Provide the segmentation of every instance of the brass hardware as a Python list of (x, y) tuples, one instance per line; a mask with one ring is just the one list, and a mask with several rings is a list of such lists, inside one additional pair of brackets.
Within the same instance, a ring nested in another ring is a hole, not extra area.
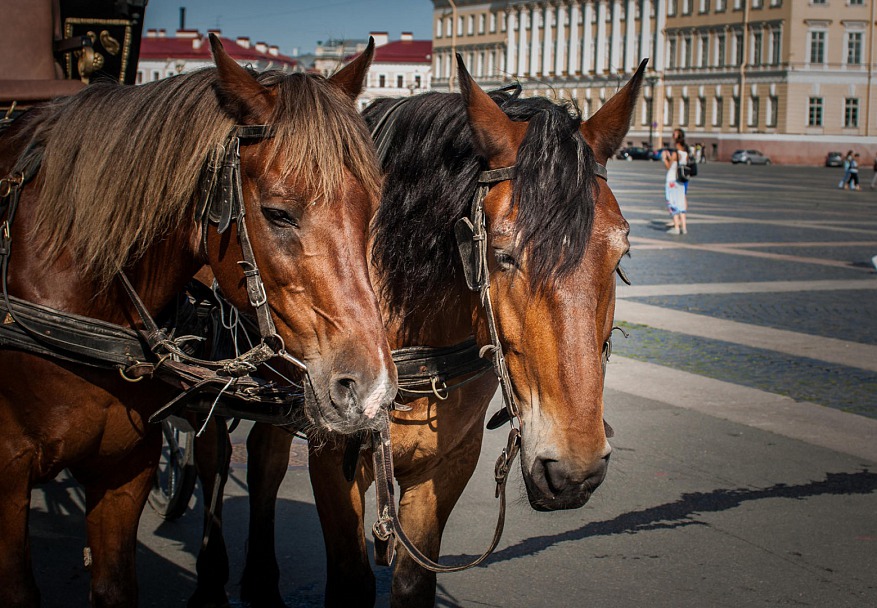
[(14, 320), (11, 314), (12, 313), (7, 312), (7, 314), (5, 318), (4, 317), (3, 325), (9, 325), (14, 324)]
[(119, 53), (121, 46), (117, 40), (111, 36), (108, 30), (102, 30), (100, 33), (100, 41), (104, 48), (110, 55), (114, 56)]
[(135, 383), (139, 382), (143, 380), (144, 376), (141, 376), (135, 379), (136, 378), (131, 378), (127, 376), (122, 368), (119, 368), (119, 373), (122, 378), (126, 381), (131, 383)]

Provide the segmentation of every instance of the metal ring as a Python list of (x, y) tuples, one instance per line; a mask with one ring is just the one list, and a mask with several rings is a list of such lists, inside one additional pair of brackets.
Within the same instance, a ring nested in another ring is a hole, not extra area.
[[(122, 378), (126, 381), (132, 383), (136, 383), (141, 381), (144, 379), (144, 375), (136, 378), (131, 378), (126, 375), (123, 368), (119, 368), (119, 373)], [(140, 362), (135, 362), (134, 365), (138, 364)]]
[(442, 389), (444, 392), (444, 397), (440, 392), (436, 385), (440, 378), (437, 376), (433, 376), (431, 379), (431, 386), (433, 394), (440, 400), (444, 401), (449, 398), (449, 394), (447, 385), (443, 379), (442, 382)]

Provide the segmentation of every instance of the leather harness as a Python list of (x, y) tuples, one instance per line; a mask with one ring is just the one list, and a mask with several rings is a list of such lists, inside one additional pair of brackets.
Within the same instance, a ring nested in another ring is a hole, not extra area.
[(3, 287), (0, 308), (0, 347), (17, 349), (100, 368), (117, 369), (126, 380), (135, 381), (155, 375), (184, 390), (179, 396), (153, 414), (149, 421), (159, 421), (184, 406), (187, 397), (204, 390), (219, 391), (236, 402), (269, 404), (279, 408), (271, 421), (277, 423), (290, 420), (288, 406), (295, 397), (301, 397), (300, 389), (268, 382), (251, 375), (261, 364), (274, 357), (280, 357), (306, 373), (305, 364), (287, 352), (270, 316), (265, 289), (256, 263), (246, 225), (240, 174), (240, 142), (273, 137), (271, 125), (238, 125), (233, 128), (224, 143), (210, 153), (202, 179), (202, 197), (195, 214), (202, 226), (202, 256), (206, 256), (206, 236), (209, 224), (216, 224), (220, 234), (236, 223), (249, 302), (255, 311), (260, 337), (259, 343), (245, 353), (227, 359), (211, 360), (196, 358), (189, 342), (203, 340), (202, 336), (185, 335), (173, 338), (175, 328), (158, 326), (123, 271), (116, 275), (142, 320), (145, 329), (136, 330), (27, 302), (9, 294), (7, 276), (12, 242), (11, 231), (22, 189), (38, 172), (40, 159), (38, 155), (25, 153), (10, 175), (0, 179), (0, 217), (6, 216), (0, 227), (0, 283)]

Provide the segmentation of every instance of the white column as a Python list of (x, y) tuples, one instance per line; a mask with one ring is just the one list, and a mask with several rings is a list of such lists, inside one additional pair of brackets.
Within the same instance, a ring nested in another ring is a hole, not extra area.
[(529, 73), (531, 77), (536, 75), (540, 70), (540, 46), (539, 29), (541, 25), (541, 7), (534, 5), (531, 10), (530, 21), (530, 35), (531, 37), (529, 67)]
[(506, 54), (506, 58), (505, 69), (510, 77), (515, 77), (517, 68), (517, 52), (515, 34), (515, 28), (517, 23), (515, 10), (506, 9), (506, 27), (507, 31)]
[(636, 51), (635, 34), (635, 26), (636, 4), (635, 0), (627, 0), (626, 20), (625, 55), (625, 73), (631, 73), (635, 69), (639, 62), (640, 58), (635, 56)]
[(607, 0), (595, 0), (597, 5), (596, 8), (597, 27), (595, 60), (595, 74), (603, 74), (605, 69), (606, 59), (606, 7)]
[(569, 43), (568, 66), (567, 72), (571, 76), (575, 74), (579, 69), (579, 56), (578, 31), (579, 9), (579, 0), (574, 0), (570, 9), (569, 32)]
[(528, 72), (527, 59), (527, 49), (528, 45), (527, 34), (527, 28), (529, 20), (529, 14), (525, 7), (518, 8), (518, 26), (519, 38), (517, 69), (517, 76), (522, 77)]
[(593, 63), (594, 59), (591, 50), (591, 44), (593, 40), (592, 20), (594, 12), (592, 0), (588, 0), (585, 5), (584, 10), (584, 15), (582, 41), (582, 74), (588, 74), (593, 68)]
[(614, 0), (612, 4), (611, 27), (610, 69), (611, 72), (622, 72), (621, 42), (622, 32), (620, 19), (621, 13), (621, 0)]
[(543, 47), (541, 72), (543, 76), (549, 76), (553, 73), (554, 61), (553, 51), (554, 45), (552, 32), (553, 12), (551, 4), (547, 1), (544, 8), (544, 15), (542, 20), (543, 26)]
[(495, 57), (498, 49), (492, 49), (487, 52), (487, 72), (486, 74), (488, 78), (492, 78), (496, 75), (495, 68)]
[(656, 27), (655, 62), (654, 64), (657, 71), (663, 72), (665, 67), (664, 52), (665, 43), (664, 32), (666, 21), (666, 0), (655, 0), (656, 4)]
[(651, 19), (650, 15), (651, 9), (651, 0), (643, 0), (641, 15), (640, 50), (642, 57), (648, 57), (650, 61), (649, 64), (654, 71), (656, 58), (653, 55), (654, 50), (651, 44)]
[(556, 16), (555, 21), (557, 32), (557, 38), (555, 54), (555, 75), (559, 77), (562, 76), (566, 65), (565, 57), (566, 49), (566, 32), (565, 28), (566, 22), (566, 17), (568, 8), (565, 1), (560, 1), (556, 9)]

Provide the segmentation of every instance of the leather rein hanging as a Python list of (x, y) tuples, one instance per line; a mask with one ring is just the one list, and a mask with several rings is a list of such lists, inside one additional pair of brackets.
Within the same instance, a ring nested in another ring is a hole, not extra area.
[(0, 217), (5, 213), (6, 218), (0, 225), (0, 278), (4, 313), (0, 328), (0, 346), (8, 346), (97, 367), (118, 369), (125, 379), (133, 381), (155, 374), (184, 389), (183, 393), (152, 415), (150, 421), (160, 420), (179, 408), (186, 396), (210, 385), (223, 385), (229, 396), (251, 401), (286, 402), (293, 396), (289, 391), (254, 379), (249, 376), (261, 364), (274, 357), (280, 357), (306, 373), (306, 364), (288, 353), (271, 319), (265, 288), (258, 269), (246, 225), (240, 170), (240, 140), (263, 140), (274, 136), (271, 125), (236, 125), (224, 143), (210, 153), (202, 180), (202, 197), (196, 212), (202, 231), (202, 257), (206, 254), (207, 228), (214, 223), (221, 235), (235, 222), (243, 258), (239, 263), (243, 268), (249, 302), (255, 311), (261, 340), (258, 344), (246, 352), (230, 359), (206, 360), (194, 357), (182, 347), (192, 336), (173, 337), (155, 322), (124, 272), (119, 272), (117, 276), (143, 323), (145, 330), (135, 330), (30, 303), (9, 295), (7, 277), (11, 245), (11, 229), (23, 186), (35, 176), (39, 168), (39, 160), (27, 163), (0, 181)]
[[(500, 501), (499, 512), (493, 537), (487, 549), (473, 561), (457, 565), (445, 565), (432, 560), (418, 549), (404, 531), (396, 511), (392, 450), (389, 426), (389, 412), (383, 412), (380, 429), (373, 433), (373, 459), (378, 517), (372, 528), (375, 560), (378, 565), (390, 565), (395, 557), (395, 540), (404, 546), (413, 560), (424, 569), (439, 573), (457, 572), (479, 565), (491, 554), (498, 544), (504, 527), (506, 507), (506, 488), (508, 476), (521, 445), (521, 424), (508, 369), (504, 356), (491, 298), (488, 265), (488, 234), (483, 202), (491, 186), (514, 178), (515, 166), (482, 171), (479, 175), (469, 217), (463, 217), (456, 223), (454, 229), (466, 281), (470, 290), (478, 292), (488, 325), (490, 344), (480, 347), (479, 358), (492, 357), (494, 371), (499, 381), (505, 407), (492, 417), (487, 428), (496, 428), (507, 420), (511, 425), (506, 446), (495, 463), (495, 495)], [(387, 122), (392, 125), (395, 117), (389, 117), (403, 102), (394, 103), (380, 120), (372, 132), (382, 160), (386, 151), (388, 139), (385, 130), (381, 131)], [(607, 181), (607, 171), (604, 165), (595, 162), (594, 170), (597, 177)], [(603, 374), (611, 351), (611, 341), (607, 340), (602, 353)]]

